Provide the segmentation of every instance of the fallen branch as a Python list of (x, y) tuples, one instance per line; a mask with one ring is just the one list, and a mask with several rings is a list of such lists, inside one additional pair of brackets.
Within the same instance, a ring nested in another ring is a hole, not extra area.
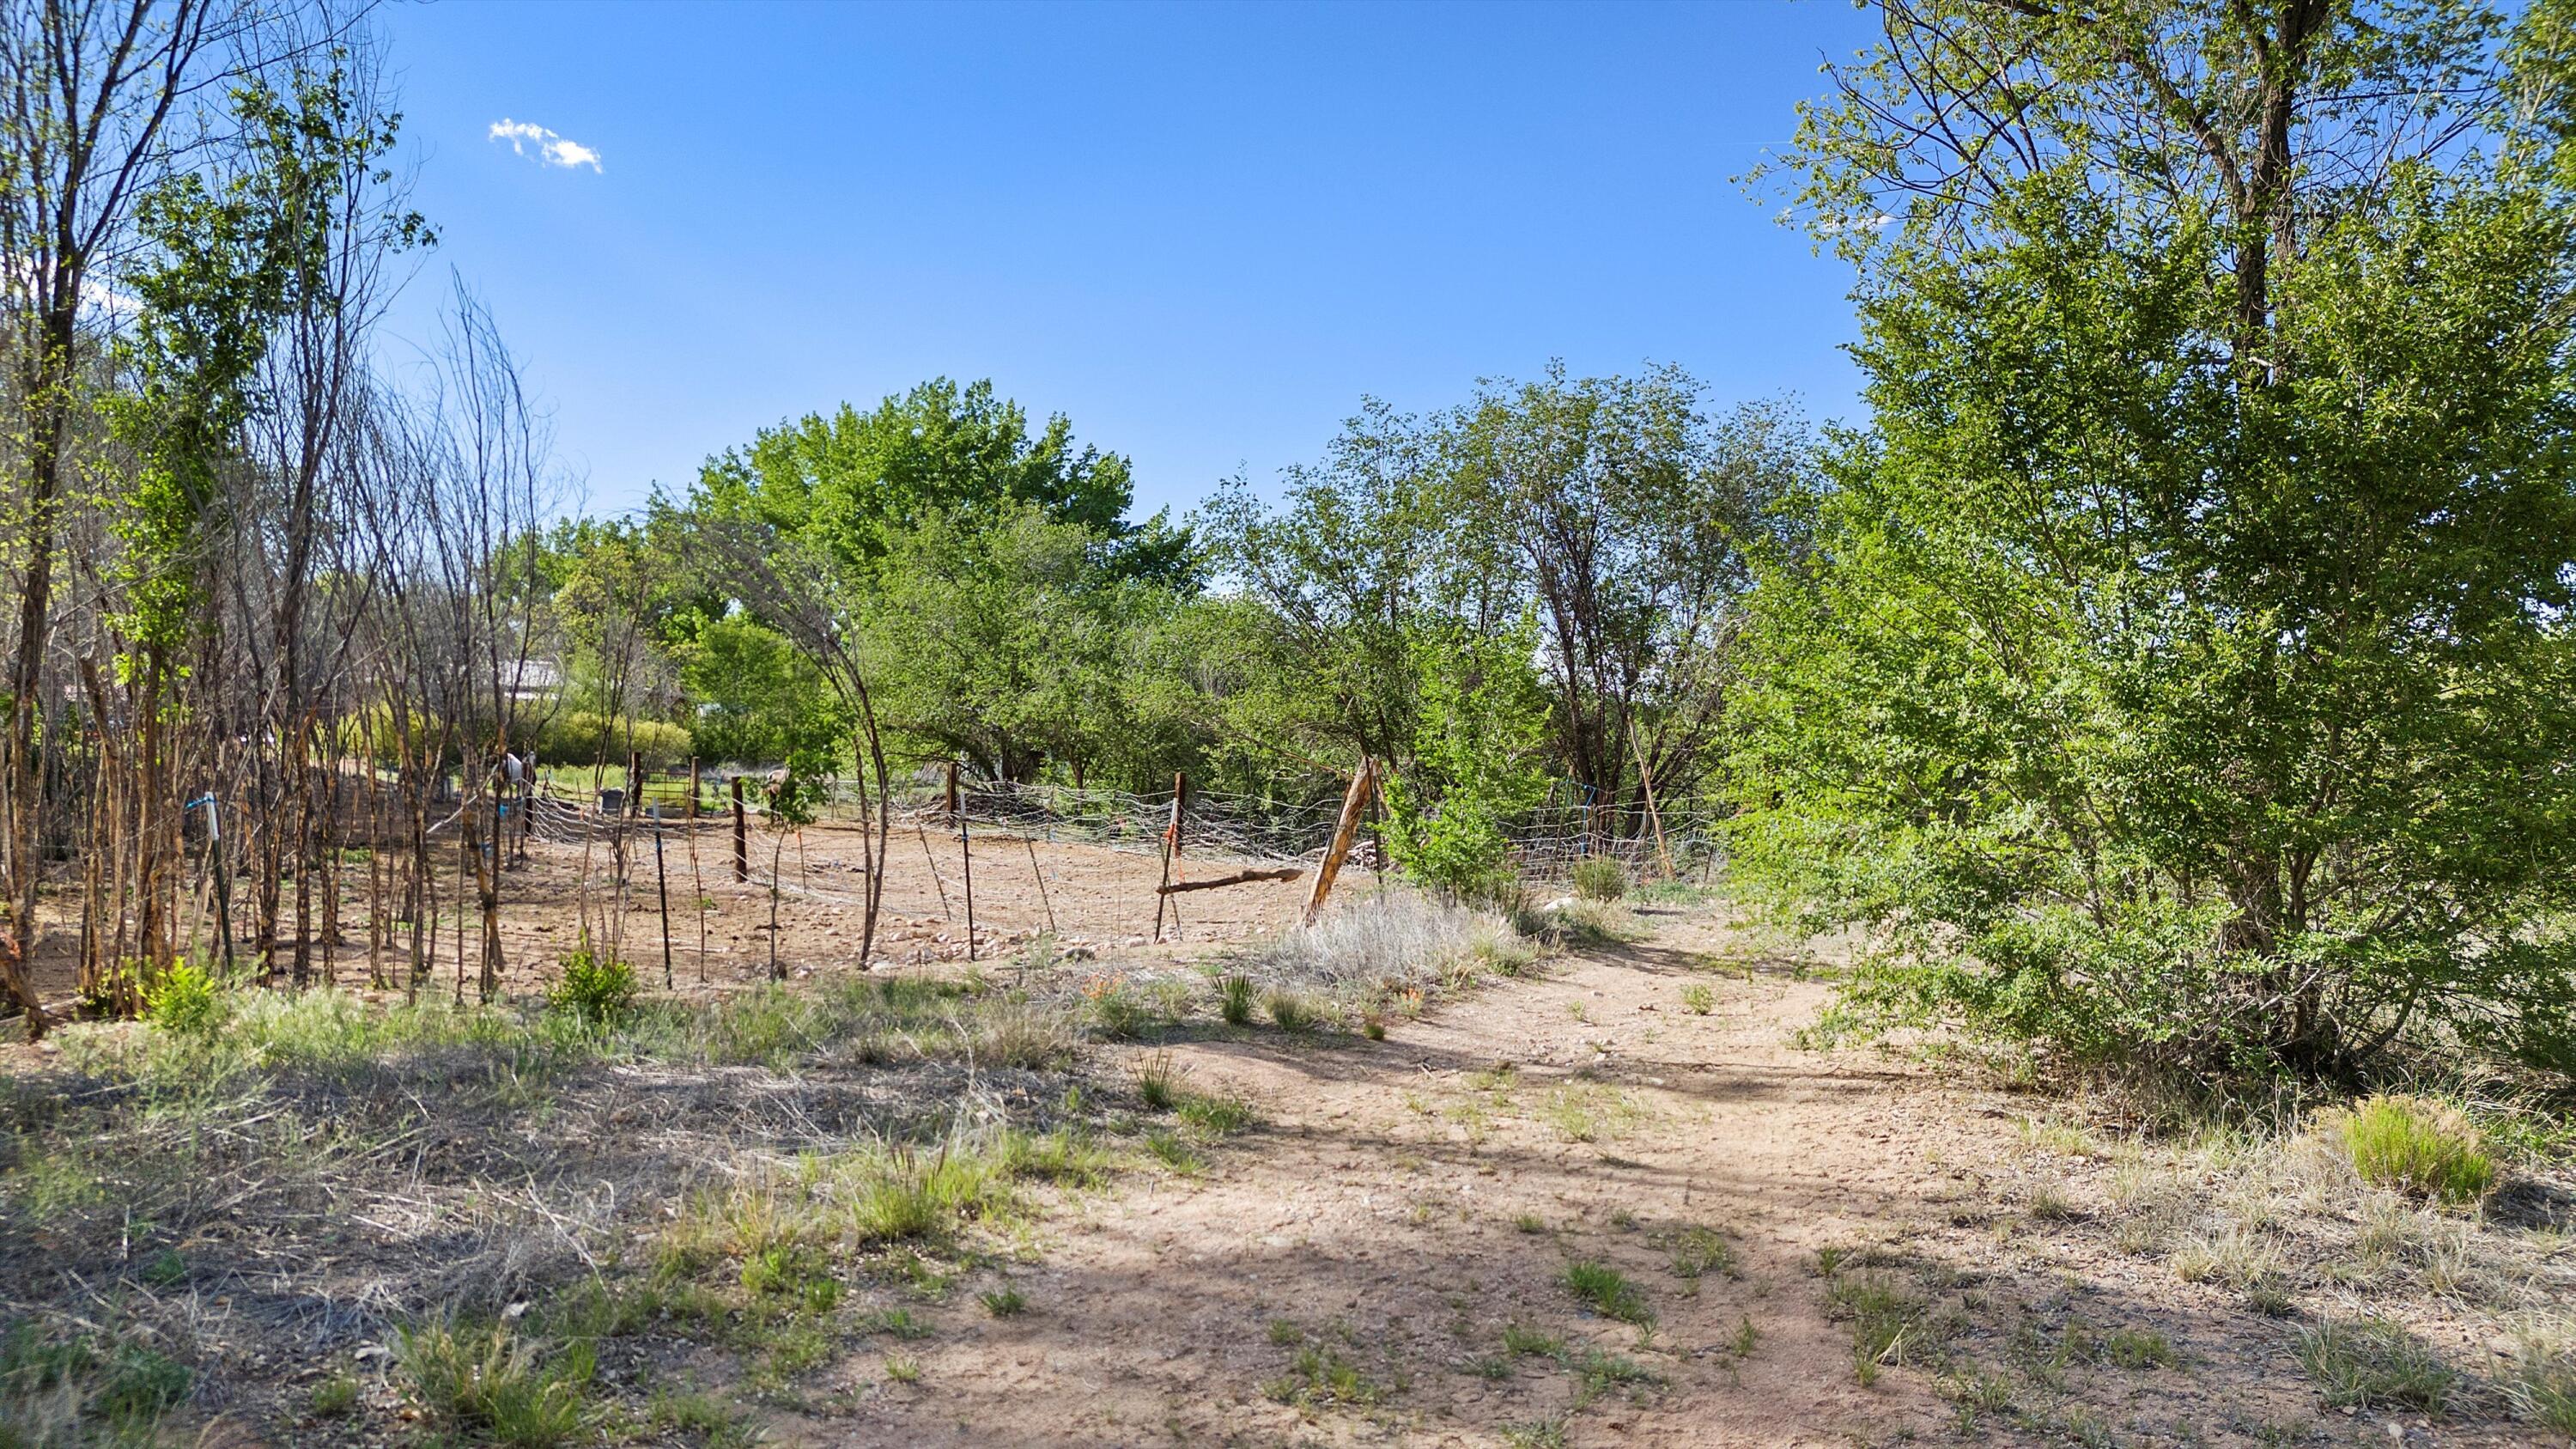
[(1292, 881), (1304, 873), (1301, 867), (1268, 869), (1249, 869), (1230, 875), (1194, 881), (1166, 884), (1158, 887), (1158, 894), (1164, 895), (1209, 889), (1259, 881)]

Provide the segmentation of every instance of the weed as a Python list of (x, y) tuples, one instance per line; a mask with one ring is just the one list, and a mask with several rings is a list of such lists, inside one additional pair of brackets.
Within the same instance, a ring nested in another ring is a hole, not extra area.
[(2576, 1360), (2540, 1341), (2528, 1338), (2523, 1342), (2518, 1360), (2502, 1383), (2503, 1393), (2520, 1417), (2547, 1427), (2560, 1434), (2576, 1438)]
[(1136, 1064), (1133, 1074), (1141, 1098), (1149, 1109), (1167, 1112), (1175, 1106), (1179, 1096), (1178, 1080), (1187, 1070), (1168, 1050), (1149, 1053)]
[(1729, 1277), (1737, 1276), (1736, 1258), (1731, 1245), (1716, 1231), (1702, 1227), (1693, 1227), (1684, 1231), (1672, 1252), (1671, 1267), (1676, 1275), (1695, 1285), (1706, 1274), (1713, 1272)]
[(1180, 1120), (1202, 1134), (1211, 1137), (1229, 1136), (1246, 1129), (1254, 1123), (1256, 1116), (1249, 1104), (1238, 1098), (1190, 1094), (1182, 1098), (1176, 1110)]
[(732, 1449), (755, 1442), (739, 1414), (713, 1395), (695, 1391), (674, 1392), (666, 1388), (656, 1388), (644, 1416), (647, 1425), (666, 1434), (682, 1436), (713, 1449)]
[(1312, 1001), (1302, 993), (1282, 987), (1273, 989), (1267, 994), (1265, 1006), (1273, 1022), (1281, 1029), (1292, 1032), (1302, 1032), (1313, 1029), (1319, 1023), (1320, 1015)]
[(990, 1315), (996, 1318), (1010, 1318), (1020, 1316), (1026, 1309), (1026, 1297), (1014, 1287), (982, 1292), (978, 1299)]
[(466, 1327), (453, 1320), (438, 1320), (401, 1331), (396, 1336), (395, 1359), (418, 1403), (431, 1417), (486, 1436), (513, 1449), (548, 1449), (580, 1435), (589, 1420), (588, 1392), (596, 1363), (587, 1345), (577, 1342), (550, 1353), (512, 1334), (508, 1326)]
[(1129, 984), (1123, 972), (1091, 977), (1084, 985), (1083, 990), (1089, 1014), (1095, 1026), (1105, 1035), (1114, 1039), (1133, 1039), (1145, 1035), (1158, 1024), (1153, 1006), (1140, 992)]
[(1383, 1041), (1386, 1036), (1386, 1027), (1383, 1014), (1375, 1010), (1367, 1010), (1362, 1013), (1361, 1024), (1363, 1036), (1372, 1041)]
[(1656, 1376), (1632, 1359), (1591, 1346), (1586, 1346), (1563, 1355), (1562, 1360), (1576, 1380), (1576, 1408), (1587, 1406), (1615, 1388), (1661, 1382)]
[(1388, 1392), (1338, 1349), (1323, 1345), (1306, 1345), (1295, 1350), (1288, 1372), (1263, 1383), (1263, 1394), (1277, 1402), (1313, 1406), (1332, 1404), (1371, 1405), (1381, 1402)]
[(1613, 1139), (1633, 1127), (1641, 1114), (1634, 1101), (1616, 1090), (1599, 1084), (1577, 1082), (1552, 1090), (1540, 1113), (1570, 1141), (1585, 1142)]
[(212, 1038), (231, 1016), (229, 999), (221, 983), (209, 970), (181, 959), (144, 991), (144, 1003), (148, 1020), (154, 1026), (179, 1037), (203, 1040)]
[(546, 996), (549, 1009), (594, 1026), (616, 1025), (633, 1015), (639, 993), (638, 977), (631, 963), (583, 947), (562, 958), (560, 978)]
[(2336, 1141), (2365, 1181), (2453, 1205), (2482, 1200), (2495, 1186), (2499, 1172), (2479, 1127), (2457, 1108), (2429, 1098), (2381, 1094), (2367, 1099), (2348, 1110), (2322, 1114), (2320, 1123), (2329, 1139)]
[(2101, 1342), (2101, 1354), (2117, 1366), (2132, 1370), (2174, 1367), (2179, 1360), (2165, 1335), (2153, 1330), (2120, 1329), (2109, 1333)]
[(1507, 1353), (1518, 1356), (1537, 1356), (1554, 1357), (1562, 1352), (1564, 1345), (1562, 1338), (1518, 1323), (1507, 1324), (1503, 1331), (1502, 1342)]
[(1164, 1131), (1157, 1131), (1147, 1134), (1146, 1145), (1149, 1153), (1166, 1168), (1181, 1176), (1195, 1176), (1205, 1170), (1205, 1156), (1179, 1135)]
[(2326, 1320), (2297, 1331), (2293, 1347), (2302, 1366), (2323, 1386), (2327, 1402), (2337, 1407), (2397, 1404), (2439, 1413), (2456, 1387), (2459, 1376), (2420, 1340), (2400, 1326), (2384, 1320), (2365, 1318), (2352, 1320)]
[(1469, 1372), (1480, 1378), (1497, 1381), (1510, 1378), (1514, 1372), (1512, 1361), (1508, 1356), (1500, 1354), (1489, 1354), (1470, 1359), (1465, 1366)]
[(1713, 990), (1704, 983), (1693, 983), (1682, 987), (1681, 1000), (1686, 1011), (1695, 1015), (1709, 1015), (1713, 1010), (1715, 999)]
[(1301, 1326), (1290, 1320), (1282, 1318), (1274, 1318), (1267, 1324), (1267, 1338), (1272, 1345), (1283, 1347), (1294, 1346), (1304, 1341), (1305, 1333)]
[(884, 1361), (884, 1371), (888, 1379), (894, 1382), (908, 1385), (918, 1383), (923, 1375), (918, 1360), (903, 1356), (889, 1356)]
[(1624, 865), (1616, 859), (1597, 856), (1578, 861), (1570, 871), (1570, 884), (1575, 895), (1583, 900), (1599, 902), (1618, 901), (1628, 893), (1630, 883), (1628, 873)]
[(1830, 1311), (1851, 1323), (1855, 1372), (1864, 1386), (1875, 1382), (1877, 1368), (1885, 1364), (1905, 1361), (1909, 1348), (1924, 1338), (1928, 1306), (1922, 1298), (1889, 1275), (1867, 1273), (1833, 1278), (1826, 1295)]
[(2031, 1191), (2026, 1204), (2027, 1211), (2033, 1219), (2048, 1222), (2070, 1221), (2080, 1215), (2063, 1192), (2053, 1185), (2041, 1184)]
[(934, 1330), (905, 1307), (898, 1306), (875, 1311), (862, 1320), (860, 1326), (862, 1332), (882, 1334), (907, 1341), (930, 1337)]
[(1566, 1449), (1566, 1421), (1564, 1416), (1559, 1415), (1525, 1424), (1508, 1426), (1503, 1430), (1505, 1443), (1513, 1449)]
[(741, 1273), (741, 1285), (755, 1299), (792, 1298), (808, 1312), (828, 1312), (838, 1304), (843, 1285), (830, 1274), (822, 1253), (809, 1246), (793, 1242), (771, 1243), (746, 1256)]
[(1231, 973), (1220, 978), (1217, 984), (1220, 1017), (1229, 1025), (1240, 1027), (1249, 1023), (1254, 1009), (1256, 987), (1250, 977), (1239, 973)]
[(1560, 1281), (1577, 1299), (1602, 1316), (1641, 1327), (1655, 1322), (1655, 1315), (1639, 1288), (1616, 1269), (1593, 1260), (1579, 1260), (1568, 1264), (1561, 1274)]
[(1747, 1313), (1741, 1316), (1737, 1330), (1727, 1342), (1727, 1346), (1738, 1359), (1750, 1357), (1759, 1340), (1759, 1330)]
[(1545, 1219), (1534, 1213), (1523, 1212), (1514, 1216), (1513, 1225), (1520, 1232), (1534, 1235), (1546, 1233), (1549, 1229)]
[(132, 1344), (102, 1345), (92, 1338), (52, 1339), (22, 1320), (0, 1343), (0, 1444), (40, 1449), (57, 1444), (158, 1442), (157, 1428), (164, 1416), (187, 1396), (194, 1378), (187, 1367), (159, 1354)]
[(348, 1414), (357, 1407), (361, 1386), (355, 1376), (343, 1371), (332, 1375), (313, 1387), (308, 1398), (308, 1410), (318, 1418), (333, 1418)]

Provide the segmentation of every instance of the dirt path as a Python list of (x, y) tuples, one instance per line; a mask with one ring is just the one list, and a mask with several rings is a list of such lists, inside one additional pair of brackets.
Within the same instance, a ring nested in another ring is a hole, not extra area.
[[(1008, 1321), (952, 1311), (938, 1338), (912, 1346), (919, 1382), (888, 1383), (871, 1355), (848, 1366), (857, 1416), (779, 1426), (784, 1442), (1115, 1443), (1546, 1443), (1831, 1444), (1883, 1441), (1948, 1411), (1916, 1386), (1857, 1383), (1849, 1330), (1828, 1319), (1813, 1270), (1819, 1246), (1873, 1242), (1959, 1193), (1925, 1158), (1942, 1122), (1987, 1121), (1964, 1095), (1868, 1060), (1792, 1050), (1787, 1033), (1811, 1016), (1825, 988), (1793, 977), (1792, 962), (1748, 962), (1722, 928), (1675, 913), (1633, 949), (1562, 961), (1541, 980), (1504, 983), (1426, 1020), (1394, 1023), (1385, 1042), (1256, 1034), (1175, 1047), (1191, 1088), (1248, 1098), (1265, 1126), (1218, 1149), (1205, 1172), (1130, 1189), (1049, 1222), (1041, 1260), (1013, 1279), (1031, 1307)], [(1584, 1310), (1560, 1279), (1576, 1259), (1610, 1264), (1639, 1286), (1657, 1321), (1651, 1335)], [(1687, 1278), (1674, 1262), (1714, 1234), (1733, 1262)], [(1511, 1325), (1567, 1343), (1558, 1354), (1509, 1351)], [(1584, 1347), (1599, 1349), (1592, 1402), (1580, 1403)], [(1707, 1015), (1685, 1009), (1688, 985), (1715, 997)], [(1710, 950), (1737, 952), (1731, 975), (1711, 972)], [(1326, 1377), (1298, 1375), (1300, 1350)]]

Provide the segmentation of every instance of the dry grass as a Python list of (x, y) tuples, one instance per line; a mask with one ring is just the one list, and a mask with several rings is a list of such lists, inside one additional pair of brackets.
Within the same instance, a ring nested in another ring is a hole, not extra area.
[[(430, 1421), (474, 1440), (534, 1445), (598, 1437), (603, 1423), (654, 1423), (633, 1371), (681, 1340), (734, 1356), (749, 1387), (772, 1392), (831, 1356), (871, 1282), (937, 1296), (1059, 1192), (1103, 1182), (1121, 1151), (1084, 1102), (1114, 1097), (1083, 1076), (1078, 1001), (973, 982), (861, 978), (810, 989), (747, 989), (706, 1007), (647, 1000), (618, 1013), (507, 1007), (372, 1006), (341, 992), (234, 997), (222, 1032), (183, 1033), (129, 1024), (63, 1031), (61, 1070), (0, 1085), (0, 1297), (23, 1305), (32, 1359), (0, 1369), (8, 1425), (47, 1424), (28, 1443), (148, 1440), (135, 1365), (166, 1364), (247, 1423), (286, 1426), (316, 1411), (312, 1384), (241, 1371), (259, 1355), (367, 1377), (361, 1346), (397, 1345), (396, 1382)], [(327, 1396), (336, 1440), (378, 1437), (395, 1405), (386, 1396)], [(1220, 1102), (1200, 1114), (1230, 1129), (1249, 1115)]]
[(1403, 1000), (1409, 992), (1427, 995), (1461, 988), (1484, 973), (1519, 974), (1536, 961), (1536, 953), (1500, 915), (1441, 903), (1410, 889), (1392, 888), (1354, 896), (1311, 928), (1292, 930), (1240, 949), (1229, 957), (1234, 973), (1256, 979), (1275, 992), (1313, 992), (1356, 1007)]

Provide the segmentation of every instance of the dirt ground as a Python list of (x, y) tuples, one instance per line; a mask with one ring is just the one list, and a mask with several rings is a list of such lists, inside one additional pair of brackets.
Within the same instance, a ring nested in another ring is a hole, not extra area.
[[(2100, 1205), (2101, 1165), (2034, 1146), (2031, 1100), (1966, 1086), (1882, 1054), (1799, 1051), (1789, 1042), (1826, 996), (1797, 955), (1768, 954), (1708, 913), (1664, 912), (1643, 944), (1569, 959), (1544, 980), (1503, 983), (1374, 1043), (1344, 1037), (1290, 1045), (1274, 1032), (1172, 1046), (1193, 1087), (1249, 1098), (1268, 1124), (1223, 1151), (1205, 1177), (1174, 1176), (1123, 1191), (1050, 1223), (1040, 1261), (1014, 1280), (1031, 1305), (1024, 1317), (944, 1314), (910, 1384), (887, 1381), (882, 1358), (862, 1352), (828, 1375), (851, 1418), (772, 1420), (779, 1444), (1420, 1444), (1856, 1445), (1910, 1441), (2112, 1444), (2538, 1443), (2537, 1430), (2327, 1408), (2291, 1354), (2292, 1325), (2108, 1246), (2117, 1211)], [(1832, 1283), (1874, 1273), (1926, 1294), (1926, 1348), (1895, 1346), (1866, 1386)], [(1651, 1333), (1585, 1311), (1562, 1281), (1574, 1260), (1611, 1264), (1640, 1286), (1655, 1321)], [(1297, 1392), (1298, 1353), (1311, 1349), (1357, 1369), (1365, 1388), (1334, 1401)], [(1629, 1361), (1639, 1378), (1587, 1394), (1577, 1367), (1585, 1344)], [(2015, 1206), (2033, 1180), (2062, 1184), (2079, 1205), (2044, 1222)], [(1708, 1232), (1721, 1235), (1732, 1264), (1688, 1278), (1674, 1264)], [(1510, 1351), (1513, 1327), (1567, 1344), (1555, 1355)], [(2098, 1345), (2162, 1345), (2126, 1367)], [(1684, 1008), (1692, 984), (1712, 988), (1706, 1015)]]
[[(774, 1445), (1252, 1445), (2511, 1444), (2565, 1442), (2512, 1419), (2491, 1388), (2508, 1308), (2576, 1300), (2576, 1183), (2522, 1225), (2460, 1224), (2460, 1232), (2511, 1240), (2512, 1269), (2410, 1300), (2413, 1328), (2471, 1375), (2450, 1414), (2330, 1404), (2296, 1354), (2302, 1328), (2347, 1309), (2361, 1280), (2309, 1279), (2268, 1308), (2237, 1287), (2177, 1270), (2170, 1244), (2122, 1245), (2138, 1214), (2114, 1150), (2059, 1121), (2068, 1103), (1999, 1089), (1889, 1050), (1808, 1051), (1794, 1041), (1827, 998), (1838, 952), (1754, 934), (1713, 905), (1637, 908), (1634, 943), (1579, 951), (1386, 1024), (1386, 1039), (1189, 1022), (1158, 1042), (1092, 1048), (1087, 1077), (1148, 1129), (1132, 1075), (1165, 1052), (1187, 1090), (1249, 1102), (1258, 1125), (1206, 1148), (1203, 1165), (1159, 1166), (1142, 1153), (1109, 1189), (1071, 1195), (1038, 1220), (1034, 1238), (918, 1310), (923, 1337), (852, 1339), (787, 1393), (749, 1394), (749, 1418)], [(1109, 969), (1178, 964), (1284, 923), (1302, 899), (1302, 881), (1193, 896), (1177, 943), (1147, 949), (1156, 859), (1089, 847), (1039, 848), (1061, 946), (1096, 944)], [(815, 835), (782, 857), (784, 956), (796, 971), (846, 972), (856, 951), (855, 847)], [(511, 880), (514, 989), (538, 987), (578, 929), (583, 867), (575, 847), (545, 846)], [(963, 921), (951, 921), (919, 841), (891, 869), (887, 954), (933, 974), (963, 971)], [(724, 856), (702, 839), (711, 990), (765, 975), (767, 891), (723, 879)], [(1006, 959), (1045, 923), (1024, 845), (978, 864), (978, 917), (997, 924), (978, 952)], [(1574, 1264), (1606, 1265), (1634, 1285), (1636, 1305), (1617, 1318), (1587, 1308), (1567, 1282)], [(647, 873), (622, 914), (626, 953), (656, 975), (658, 916)], [(675, 911), (676, 976), (695, 991), (694, 912)], [(2226, 1183), (2177, 1157), (2181, 1186), (2215, 1200)], [(1026, 1312), (988, 1314), (977, 1295), (1010, 1288)], [(1895, 1330), (1882, 1348), (1855, 1351), (1873, 1316)], [(340, 969), (364, 971), (362, 927)]]

